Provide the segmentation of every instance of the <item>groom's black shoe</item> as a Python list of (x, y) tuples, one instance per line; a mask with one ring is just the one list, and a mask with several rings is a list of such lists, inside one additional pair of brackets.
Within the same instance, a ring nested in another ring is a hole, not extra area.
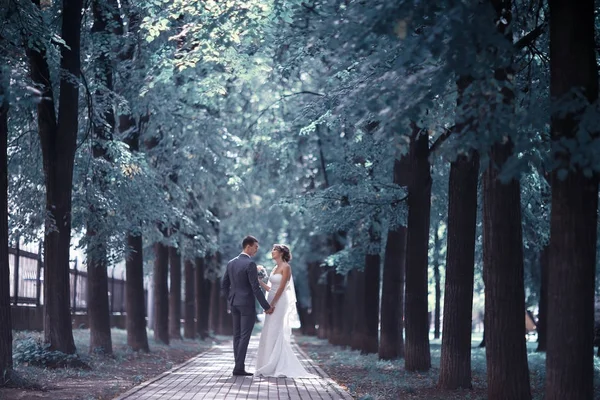
[(233, 376), (251, 376), (254, 374), (244, 371), (233, 371)]

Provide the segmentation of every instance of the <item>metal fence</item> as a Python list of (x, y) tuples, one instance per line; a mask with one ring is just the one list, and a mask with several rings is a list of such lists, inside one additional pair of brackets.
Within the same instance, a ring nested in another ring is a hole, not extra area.
[[(37, 249), (31, 245), (24, 247), (18, 245), (14, 248), (9, 248), (10, 286), (10, 297), (13, 305), (23, 305), (38, 306), (44, 304), (43, 292), (44, 278), (44, 268), (42, 254), (42, 246), (38, 244)], [(76, 258), (71, 262), (70, 275), (70, 300), (72, 312), (83, 312), (87, 310), (87, 272), (79, 269), (81, 266)], [(125, 313), (125, 282), (124, 271), (115, 272), (117, 268), (109, 268), (108, 275), (109, 304), (111, 313)]]

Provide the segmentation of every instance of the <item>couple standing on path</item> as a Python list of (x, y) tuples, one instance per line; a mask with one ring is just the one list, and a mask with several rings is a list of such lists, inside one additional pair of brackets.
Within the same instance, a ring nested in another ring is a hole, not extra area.
[[(256, 375), (268, 377), (308, 378), (315, 377), (304, 369), (291, 347), (291, 331), (290, 318), (296, 311), (296, 298), (290, 264), (291, 252), (287, 245), (275, 244), (272, 249), (271, 255), (276, 264), (269, 277), (269, 285), (263, 283), (258, 277), (257, 264), (251, 259), (258, 252), (259, 242), (254, 236), (247, 236), (242, 243), (243, 252), (228, 263), (222, 282), (221, 288), (230, 305), (233, 322), (233, 345), (235, 364), (233, 376), (250, 376), (254, 374), (245, 371), (245, 361), (248, 345), (256, 318), (255, 307), (255, 297), (266, 312), (263, 328), (261, 334), (256, 361)], [(261, 285), (268, 293), (268, 301), (261, 290)]]

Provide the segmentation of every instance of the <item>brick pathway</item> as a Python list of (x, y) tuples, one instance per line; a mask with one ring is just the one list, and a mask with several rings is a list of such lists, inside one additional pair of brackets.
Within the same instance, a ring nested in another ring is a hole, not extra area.
[[(276, 399), (307, 400), (352, 400), (351, 396), (325, 374), (295, 343), (294, 348), (305, 368), (319, 378), (311, 379), (266, 378), (252, 377), (232, 377), (233, 356), (232, 343), (229, 341), (216, 346), (167, 372), (132, 389), (115, 399), (120, 400), (148, 399), (155, 400), (209, 400), (259, 399), (272, 400)], [(252, 372), (258, 344), (258, 336), (254, 335), (250, 342), (246, 360), (247, 370)]]

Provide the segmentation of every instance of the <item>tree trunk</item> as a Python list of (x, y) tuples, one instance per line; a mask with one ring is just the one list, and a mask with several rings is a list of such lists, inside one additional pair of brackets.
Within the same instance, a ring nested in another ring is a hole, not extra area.
[(479, 158), (477, 152), (472, 152), (471, 157), (459, 156), (457, 160), (451, 163), (449, 185), (446, 272), (444, 298), (444, 311), (439, 386), (444, 389), (471, 388), (471, 329), (474, 273), (477, 208), (477, 188), (479, 172)]
[(355, 280), (356, 270), (351, 270), (347, 272), (345, 287), (346, 285), (346, 293), (344, 305), (344, 313), (347, 317), (343, 321), (343, 327), (342, 346), (351, 346), (353, 337), (354, 320), (353, 316), (355, 312), (356, 302), (356, 294), (355, 290), (356, 286)]
[[(98, 87), (94, 94), (94, 104), (97, 109), (94, 117), (93, 142), (93, 157), (106, 159), (110, 161), (106, 151), (106, 143), (112, 140), (115, 126), (115, 118), (111, 102), (107, 100), (111, 95), (113, 89), (112, 54), (111, 43), (115, 34), (123, 34), (118, 2), (114, 0), (103, 2), (93, 0), (92, 7), (94, 21), (91, 29), (92, 35), (96, 40), (98, 52), (95, 56), (95, 74)], [(88, 320), (90, 328), (90, 352), (108, 354), (112, 354), (112, 343), (110, 327), (110, 312), (108, 292), (108, 277), (107, 272), (108, 264), (106, 247), (107, 237), (106, 233), (98, 234), (98, 230), (105, 229), (105, 216), (106, 210), (99, 204), (91, 202), (89, 206), (90, 210), (87, 231), (89, 240), (87, 256), (88, 262)], [(93, 184), (98, 187), (100, 192), (106, 191), (106, 172), (101, 170), (94, 163), (93, 172)]]
[(223, 296), (218, 296), (219, 317), (218, 326), (219, 326), (218, 333), (223, 335), (232, 336), (233, 334), (233, 320), (229, 310), (227, 299)]
[[(389, 360), (404, 357), (403, 329), (404, 307), (404, 287), (406, 256), (406, 242), (407, 232), (405, 226), (399, 226), (388, 231), (384, 260), (381, 305), (381, 332), (379, 350), (379, 358)], [(393, 179), (394, 183), (407, 187), (410, 182), (410, 157), (404, 155), (394, 161)]]
[(344, 284), (344, 276), (336, 272), (334, 268), (329, 272), (330, 278), (332, 281), (332, 326), (330, 338), (330, 343), (334, 345), (342, 345), (343, 339), (343, 323), (346, 316), (344, 313), (345, 289)]
[(484, 196), (483, 205), (485, 308), (485, 324), (488, 394), (488, 399), (531, 399), (525, 337), (525, 320), (524, 277), (520, 187), (519, 181), (515, 179), (503, 184), (498, 177), (500, 170), (512, 153), (512, 143), (508, 141), (502, 144), (497, 143), (491, 148), (489, 165), (483, 177)]
[(307, 264), (307, 270), (309, 287), (310, 291), (311, 301), (311, 312), (314, 320), (315, 328), (315, 336), (319, 334), (317, 327), (317, 325), (320, 329), (320, 317), (321, 317), (319, 308), (320, 302), (318, 284), (320, 269), (318, 262), (312, 262)]
[(8, 114), (9, 104), (8, 100), (9, 90), (9, 72), (8, 68), (0, 67), (0, 181), (0, 387), (8, 382), (12, 373), (13, 364), (12, 355), (12, 327), (10, 297), (10, 274), (8, 245), (9, 241), (8, 234), (8, 165), (7, 161), (8, 139)]
[(210, 282), (205, 279), (205, 261), (203, 257), (196, 257), (195, 262), (195, 301), (196, 323), (196, 331), (202, 340), (206, 339), (208, 336), (208, 319), (210, 296)]
[[(45, 264), (44, 273), (44, 338), (50, 350), (57, 350), (69, 354), (74, 354), (76, 350), (73, 338), (70, 307), (69, 260), (71, 232), (71, 203), (73, 168), (78, 128), (79, 83), (72, 78), (78, 79), (80, 75), (80, 44), (82, 0), (64, 0), (62, 6), (62, 20), (61, 37), (67, 45), (61, 46), (61, 57), (60, 68), (67, 73), (61, 73), (58, 118), (56, 118), (53, 92), (45, 50), (33, 48), (27, 49), (31, 71), (32, 81), (39, 87), (41, 94), (37, 108), (39, 133), (43, 157), (46, 192), (46, 214), (52, 217), (46, 220), (45, 229), (46, 237), (44, 243)], [(40, 0), (33, 0), (39, 8)]]
[(441, 241), (438, 230), (439, 230), (439, 223), (435, 225), (434, 239), (433, 262), (434, 275), (435, 287), (435, 297), (434, 320), (434, 339), (439, 339), (440, 335), (440, 313), (441, 291), (440, 263)]
[(380, 282), (380, 254), (367, 254), (365, 257), (365, 270), (364, 275), (365, 279), (362, 283), (365, 287), (365, 300), (363, 313), (365, 313), (365, 332), (364, 341), (361, 347), (361, 354), (365, 354), (378, 353), (379, 342), (378, 338), (379, 334), (379, 304)]
[(541, 251), (539, 257), (540, 268), (541, 272), (540, 293), (538, 318), (536, 328), (538, 339), (537, 338), (538, 345), (536, 351), (539, 352), (545, 352), (547, 348), (547, 326), (548, 304), (548, 291), (549, 249), (549, 245), (545, 245)]
[(367, 340), (366, 322), (365, 318), (366, 314), (365, 309), (366, 294), (365, 291), (366, 287), (364, 283), (365, 281), (365, 271), (356, 269), (352, 270), (353, 275), (352, 282), (354, 286), (351, 290), (354, 298), (353, 300), (354, 308), (351, 315), (353, 316), (352, 334), (350, 346), (353, 350), (362, 350), (364, 344)]
[(182, 276), (181, 255), (177, 247), (169, 247), (170, 280), (169, 303), (169, 335), (171, 339), (181, 339), (181, 325), (182, 281)]
[(215, 334), (219, 334), (219, 325), (218, 327), (219, 319), (219, 312), (220, 308), (219, 304), (220, 292), (220, 278), (215, 278), (217, 279), (211, 282), (210, 300), (209, 317), (209, 331), (213, 331)]
[(146, 327), (146, 313), (144, 289), (143, 248), (143, 241), (141, 235), (135, 236), (130, 233), (127, 237), (127, 241), (131, 252), (126, 260), (126, 313), (127, 345), (134, 351), (138, 351), (149, 352), (149, 348)]
[(154, 249), (155, 255), (153, 276), (154, 282), (154, 339), (165, 344), (169, 344), (169, 301), (168, 278), (169, 272), (168, 268), (169, 262), (169, 248), (161, 243), (154, 243)]
[(403, 313), (403, 298), (404, 274), (406, 255), (406, 231), (405, 227), (400, 227), (396, 230), (389, 230), (388, 235), (385, 252), (381, 306), (381, 336), (379, 350), (379, 358), (386, 360), (396, 359), (401, 357), (399, 343), (402, 339), (402, 322), (401, 317)]
[[(570, 398), (575, 399), (590, 399), (594, 397), (594, 362), (593, 358), (595, 273), (596, 261), (598, 197), (598, 175), (590, 170), (598, 156), (594, 152), (591, 159), (580, 160), (581, 155), (588, 156), (585, 149), (598, 135), (598, 126), (585, 122), (590, 110), (597, 110), (598, 86), (598, 75), (594, 34), (595, 4), (593, 0), (585, 0), (575, 3), (562, 0), (550, 0), (550, 14), (551, 96), (553, 102), (551, 128), (555, 161), (559, 165), (552, 173), (552, 200), (548, 287), (548, 319), (545, 398), (549, 400)], [(568, 152), (573, 148), (577, 149), (575, 156)], [(567, 146), (563, 143), (571, 143), (573, 147)]]
[(194, 261), (186, 259), (184, 264), (185, 278), (185, 312), (184, 333), (184, 337), (188, 339), (193, 339), (196, 337), (195, 306), (195, 270)]
[(431, 360), (429, 342), (428, 293), (428, 251), (430, 220), (431, 190), (431, 184), (430, 165), (428, 160), (429, 152), (428, 136), (426, 132), (420, 132), (417, 127), (413, 125), (413, 136), (411, 140), (410, 151), (412, 169), (408, 200), (408, 225), (406, 275), (406, 295), (405, 299), (406, 323), (405, 368), (409, 371), (428, 371), (431, 366)]
[(329, 271), (331, 267), (327, 267), (327, 269), (321, 268), (319, 266), (319, 272), (325, 277), (318, 280), (322, 280), (317, 286), (319, 302), (318, 311), (319, 309), (319, 320), (318, 337), (322, 339), (328, 339), (331, 337), (332, 325), (332, 296), (331, 285), (332, 287), (331, 277)]
[[(141, 227), (127, 233), (127, 242), (130, 253), (126, 260), (126, 314), (127, 344), (134, 351), (149, 352), (148, 338), (146, 329), (147, 325), (146, 318), (147, 310), (145, 302), (144, 279), (143, 237)], [(140, 151), (140, 131), (137, 127), (134, 116), (127, 112), (119, 115), (119, 132), (126, 135), (123, 140), (129, 147), (130, 152), (134, 153)], [(130, 33), (139, 31), (140, 18), (131, 8), (127, 1), (122, 1), (121, 5), (129, 18), (128, 30)], [(129, 51), (123, 51), (119, 58), (124, 61), (129, 61), (133, 60), (135, 44), (129, 42), (126, 47)], [(120, 78), (125, 82), (130, 83), (130, 76), (126, 74)], [(119, 29), (123, 32), (123, 21), (119, 18), (117, 22)]]
[(90, 344), (89, 353), (112, 355), (112, 343), (110, 327), (110, 310), (109, 305), (107, 265), (106, 252), (102, 250), (102, 245), (97, 245), (95, 249), (91, 250), (88, 247), (87, 307), (88, 315), (88, 322), (90, 329)]

